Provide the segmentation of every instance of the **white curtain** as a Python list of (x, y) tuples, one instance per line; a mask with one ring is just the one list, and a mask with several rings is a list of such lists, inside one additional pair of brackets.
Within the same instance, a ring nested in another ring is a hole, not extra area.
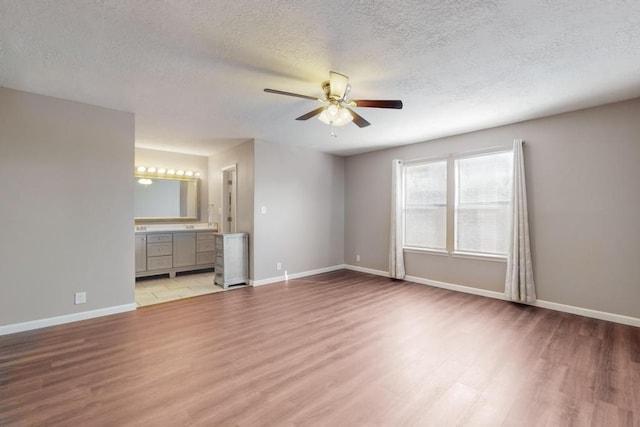
[(514, 140), (513, 149), (514, 156), (513, 161), (513, 188), (511, 202), (510, 229), (510, 238), (507, 263), (507, 269), (505, 285), (505, 295), (510, 301), (533, 303), (536, 299), (530, 247), (528, 218), (523, 149), (523, 140)]
[(392, 174), (391, 215), (389, 263), (389, 269), (390, 277), (398, 279), (404, 279), (405, 273), (402, 242), (403, 243), (402, 229), (403, 209), (402, 203), (403, 199), (403, 164), (401, 160), (393, 160), (392, 165)]

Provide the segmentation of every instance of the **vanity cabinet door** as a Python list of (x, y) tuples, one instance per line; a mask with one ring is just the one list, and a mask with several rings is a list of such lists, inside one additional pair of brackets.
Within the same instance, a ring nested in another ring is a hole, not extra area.
[(135, 269), (136, 273), (146, 271), (147, 267), (146, 263), (147, 259), (146, 250), (146, 237), (145, 233), (140, 235), (135, 235)]
[(173, 238), (173, 268), (196, 265), (196, 232), (191, 233), (174, 233)]
[(197, 243), (197, 252), (213, 252), (214, 250), (214, 241), (212, 240), (198, 240)]

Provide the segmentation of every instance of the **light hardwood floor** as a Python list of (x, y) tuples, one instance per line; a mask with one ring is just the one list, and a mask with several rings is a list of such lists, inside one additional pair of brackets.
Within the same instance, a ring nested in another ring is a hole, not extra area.
[(368, 425), (471, 426), (640, 426), (640, 329), (592, 319), (348, 271), (339, 271), (285, 283), (212, 294), (142, 308), (138, 311), (0, 337), (0, 425), (142, 425), (271, 426), (294, 425), (350, 426)]

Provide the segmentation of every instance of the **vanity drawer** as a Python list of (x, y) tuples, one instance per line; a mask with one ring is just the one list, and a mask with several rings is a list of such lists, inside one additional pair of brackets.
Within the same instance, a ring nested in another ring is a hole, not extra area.
[(148, 234), (147, 237), (147, 242), (150, 243), (172, 242), (172, 234)]
[(212, 240), (198, 240), (196, 244), (196, 251), (199, 252), (209, 252), (214, 250), (214, 241)]
[(215, 233), (211, 232), (198, 232), (197, 235), (197, 240), (214, 240), (215, 236)]
[(196, 257), (196, 261), (197, 265), (206, 264), (213, 264), (214, 262), (214, 253), (212, 252), (201, 252), (203, 253), (198, 253)]
[(148, 257), (147, 262), (147, 271), (168, 269), (172, 268), (172, 264), (173, 256), (159, 256), (157, 257)]
[(172, 255), (172, 248), (173, 246), (171, 242), (166, 242), (162, 243), (147, 243), (147, 256), (152, 257), (168, 255)]

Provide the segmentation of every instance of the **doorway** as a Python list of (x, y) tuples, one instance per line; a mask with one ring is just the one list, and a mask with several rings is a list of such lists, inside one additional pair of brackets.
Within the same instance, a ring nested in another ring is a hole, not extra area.
[(222, 232), (234, 233), (237, 232), (237, 164), (233, 165), (222, 169), (222, 214), (220, 219), (222, 224)]

